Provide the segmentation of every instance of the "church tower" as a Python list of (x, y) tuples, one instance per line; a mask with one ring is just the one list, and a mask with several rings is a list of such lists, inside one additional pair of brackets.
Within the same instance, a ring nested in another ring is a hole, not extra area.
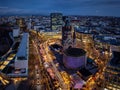
[(64, 50), (70, 47), (73, 47), (73, 43), (72, 34), (72, 27), (70, 23), (70, 20), (67, 18), (65, 18), (64, 22), (64, 26), (62, 28), (62, 40), (63, 50)]

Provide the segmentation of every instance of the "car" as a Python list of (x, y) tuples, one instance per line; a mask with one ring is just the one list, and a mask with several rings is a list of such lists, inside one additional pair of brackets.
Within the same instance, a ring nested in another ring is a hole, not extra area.
[(37, 79), (36, 82), (37, 85), (40, 85), (40, 80)]
[(36, 63), (35, 68), (36, 69), (38, 69), (38, 65)]
[(38, 74), (36, 74), (36, 78), (39, 78), (40, 75)]

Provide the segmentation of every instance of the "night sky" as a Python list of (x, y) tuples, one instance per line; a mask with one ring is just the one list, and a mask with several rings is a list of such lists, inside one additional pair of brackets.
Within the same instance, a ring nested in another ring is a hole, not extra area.
[(45, 14), (49, 15), (52, 12), (60, 12), (64, 14), (65, 15), (91, 15), (108, 16), (119, 16), (120, 18), (120, 0), (0, 0), (0, 15), (18, 14)]

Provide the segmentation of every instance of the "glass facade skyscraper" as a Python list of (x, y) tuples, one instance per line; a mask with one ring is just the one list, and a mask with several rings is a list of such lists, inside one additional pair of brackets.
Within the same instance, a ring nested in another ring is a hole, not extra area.
[(63, 22), (62, 17), (62, 13), (51, 13), (50, 17), (51, 15), (51, 30), (56, 31), (54, 30), (61, 31), (62, 30), (62, 26)]

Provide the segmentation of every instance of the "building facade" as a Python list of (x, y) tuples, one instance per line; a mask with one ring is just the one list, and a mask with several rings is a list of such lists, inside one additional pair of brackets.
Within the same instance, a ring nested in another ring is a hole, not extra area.
[(120, 46), (117, 46), (111, 45), (112, 57), (110, 61), (109, 61), (107, 66), (106, 67), (105, 72), (104, 76), (105, 74), (105, 81), (104, 88), (108, 89), (109, 90), (120, 90)]
[(51, 13), (50, 18), (51, 16), (51, 30), (54, 31), (61, 31), (62, 29), (63, 20), (62, 19), (62, 13)]
[(84, 49), (76, 48), (69, 48), (65, 50), (64, 53), (63, 58), (63, 62), (66, 68), (70, 69), (74, 69), (85, 68), (86, 66), (86, 61), (87, 63), (86, 59), (87, 61), (86, 52), (87, 51), (82, 50)]
[(15, 62), (15, 72), (16, 72), (18, 73), (14, 75), (16, 76), (20, 76), (20, 77), (24, 76), (28, 76), (28, 64), (29, 52), (28, 54), (29, 50), (29, 34), (28, 33), (24, 33), (22, 37), (22, 38), (18, 51), (16, 55)]

